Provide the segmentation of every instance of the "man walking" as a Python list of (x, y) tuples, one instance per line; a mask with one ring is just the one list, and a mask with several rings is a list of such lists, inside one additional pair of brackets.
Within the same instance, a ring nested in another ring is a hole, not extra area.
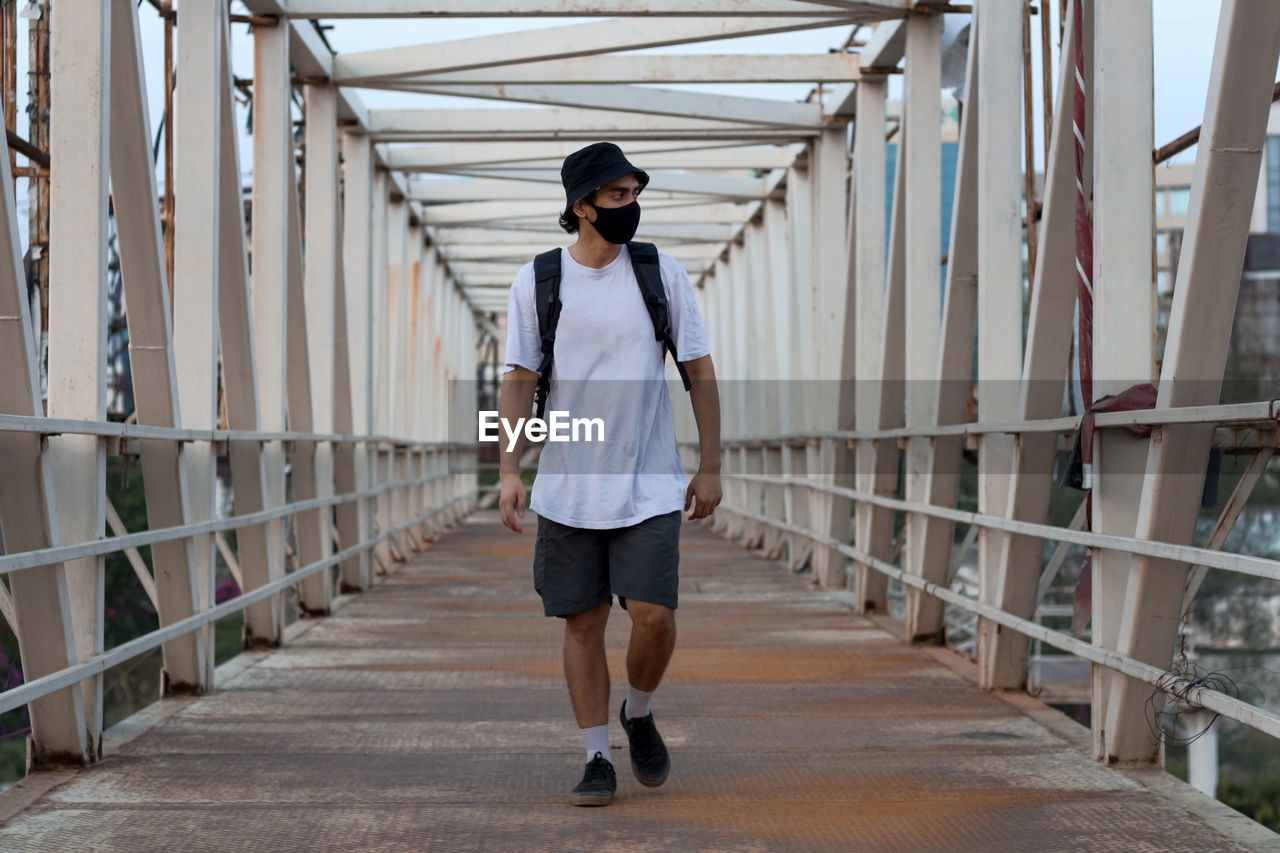
[[(567, 157), (561, 170), (567, 205), (559, 224), (578, 239), (571, 247), (546, 253), (517, 272), (509, 297), (506, 357), (499, 416), (508, 425), (528, 416), (536, 395), (540, 407), (600, 419), (604, 440), (545, 444), (529, 506), (538, 516), (533, 579), (547, 615), (565, 619), (564, 670), (574, 712), (585, 747), (588, 765), (570, 800), (577, 805), (608, 805), (617, 789), (608, 735), (610, 682), (603, 640), (614, 594), (633, 620), (626, 661), (629, 688), (619, 714), (628, 737), (633, 775), (647, 787), (664, 783), (671, 763), (649, 706), (675, 648), (680, 510), (691, 510), (690, 520), (708, 517), (721, 500), (718, 393), (706, 335), (690, 281), (680, 265), (648, 244), (630, 242), (641, 218), (638, 197), (650, 178), (611, 143), (595, 143)], [(690, 391), (699, 436), (701, 464), (686, 485), (663, 366), (670, 350)], [(504, 525), (519, 533), (527, 502), (517, 463), (523, 448), (519, 441), (501, 454), (499, 504)]]

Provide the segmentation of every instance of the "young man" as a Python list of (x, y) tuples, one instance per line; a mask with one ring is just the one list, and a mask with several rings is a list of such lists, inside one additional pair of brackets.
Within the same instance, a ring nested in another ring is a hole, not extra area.
[[(619, 714), (629, 740), (632, 771), (644, 786), (663, 784), (671, 763), (649, 707), (674, 648), (680, 510), (691, 510), (690, 520), (708, 517), (721, 500), (718, 395), (706, 335), (690, 281), (680, 265), (664, 253), (657, 256), (674, 354), (687, 373), (700, 442), (701, 467), (687, 485), (678, 450), (669, 394), (664, 378), (665, 351), (627, 246), (638, 226), (640, 211), (637, 199), (649, 179), (612, 143), (596, 143), (567, 157), (561, 171), (568, 205), (559, 222), (578, 238), (574, 244), (518, 271), (509, 298), (506, 356), (499, 415), (508, 425), (529, 414), (544, 357), (538, 307), (538, 276), (549, 294), (546, 259), (558, 260), (560, 310), (550, 354), (548, 412), (567, 411), (572, 418), (595, 417), (603, 423), (603, 440), (544, 444), (529, 506), (538, 516), (533, 577), (547, 616), (565, 618), (563, 670), (589, 763), (570, 800), (577, 805), (607, 805), (617, 788), (608, 736), (610, 684), (603, 637), (615, 593), (633, 621), (626, 660), (629, 688)], [(520, 533), (526, 495), (518, 470), (521, 444), (501, 454), (500, 508), (504, 525)]]

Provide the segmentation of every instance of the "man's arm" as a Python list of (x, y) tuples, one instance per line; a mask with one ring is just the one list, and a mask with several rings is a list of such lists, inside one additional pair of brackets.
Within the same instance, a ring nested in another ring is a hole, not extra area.
[(720, 410), (717, 384), (711, 356), (707, 355), (684, 363), (691, 385), (690, 396), (699, 436), (700, 462), (698, 471), (691, 480), (686, 490), (685, 511), (694, 508), (689, 520), (698, 520), (709, 516), (722, 500), (720, 434)]
[[(520, 476), (520, 461), (524, 448), (524, 435), (522, 429), (513, 447), (508, 451), (504, 430), (499, 442), (500, 458), (499, 468), (500, 488), (499, 506), (503, 525), (516, 532), (523, 532), (517, 517), (523, 518), (526, 504), (526, 491)], [(503, 374), (499, 403), (499, 417), (501, 422), (514, 425), (521, 419), (530, 417), (538, 374), (526, 368), (517, 366)]]

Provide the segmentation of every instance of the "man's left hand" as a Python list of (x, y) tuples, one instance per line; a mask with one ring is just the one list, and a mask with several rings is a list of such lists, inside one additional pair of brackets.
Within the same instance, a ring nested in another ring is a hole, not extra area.
[(693, 507), (692, 515), (688, 516), (689, 520), (698, 520), (708, 517), (720, 503), (722, 498), (721, 480), (719, 473), (697, 472), (687, 486), (684, 510), (687, 512)]

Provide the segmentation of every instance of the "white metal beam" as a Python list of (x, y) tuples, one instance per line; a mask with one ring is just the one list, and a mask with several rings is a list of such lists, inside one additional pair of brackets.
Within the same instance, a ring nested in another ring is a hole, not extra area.
[(824, 54), (730, 54), (706, 55), (672, 54), (631, 54), (590, 56), (524, 63), (396, 79), (398, 85), (417, 86), (538, 84), (543, 85), (590, 84), (780, 83), (791, 82), (808, 83), (853, 81), (858, 79), (859, 63), (857, 55), (846, 53)]
[(906, 273), (906, 376), (908, 383), (906, 426), (928, 424), (932, 400), (930, 384), (936, 377), (940, 307), (940, 276), (941, 220), (939, 206), (941, 177), (940, 84), (940, 57), (941, 17), (931, 15), (915, 15), (907, 20), (907, 62), (904, 85), (906, 133), (898, 154), (905, 159)]
[[(185, 10), (182, 31), (178, 39), (175, 138), (176, 158), (174, 272), (174, 334), (183, 423), (185, 427), (212, 428), (218, 424), (217, 384), (219, 287), (220, 283), (219, 217), (209, 215), (209, 200), (220, 198), (222, 111), (220, 107), (224, 77), (224, 30), (229, 26), (226, 1), (221, 0)], [(184, 448), (183, 457), (190, 494), (190, 511), (193, 522), (209, 519), (214, 515), (216, 456), (212, 443), (196, 442)], [(212, 535), (193, 536), (200, 606), (214, 605), (214, 544)], [(201, 631), (204, 648), (204, 688), (212, 683), (213, 634), (211, 625)]]
[[(291, 182), (287, 202), (287, 308), (289, 329), (287, 366), (289, 427), (292, 431), (313, 432), (316, 411), (311, 384), (311, 363), (307, 316), (308, 300), (305, 292), (299, 194), (297, 185)], [(322, 559), (332, 552), (332, 538), (328, 535), (330, 512), (311, 509), (295, 514), (294, 527), (299, 565), (305, 565)], [(316, 498), (323, 487), (317, 462), (317, 443), (310, 441), (295, 442), (290, 460), (292, 484), (295, 498), (301, 500)], [(320, 613), (327, 612), (330, 602), (332, 568), (318, 574), (324, 579), (323, 588), (306, 597), (299, 596), (299, 606)], [(331, 389), (320, 389), (320, 397), (331, 393)], [(327, 348), (331, 342), (325, 341), (320, 348)]]
[[(1153, 276), (1153, 169), (1147, 166), (1153, 146), (1153, 14), (1150, 4), (1089, 3), (1083, 39), (1086, 64), (1090, 65), (1094, 124), (1084, 132), (1091, 140), (1094, 261), (1092, 271), (1094, 400), (1153, 379), (1156, 339)], [(1102, 430), (1095, 434), (1091, 530), (1100, 533), (1133, 536), (1139, 509), (1149, 441), (1122, 430)], [(1113, 550), (1093, 549), (1091, 564), (1093, 605), (1091, 627), (1093, 644), (1118, 649), (1131, 555)], [(1105, 758), (1113, 732), (1108, 728), (1114, 681), (1119, 677), (1103, 667), (1094, 667), (1091, 719), (1097, 758)]]
[[(483, 224), (503, 220), (542, 219), (554, 222), (560, 211), (546, 202), (516, 202), (481, 202), (428, 206), (423, 211), (423, 220), (429, 225)], [(694, 223), (744, 223), (748, 217), (746, 207), (726, 202), (714, 202), (707, 204), (688, 204), (681, 202), (654, 202), (645, 206), (641, 221), (653, 224)]]
[[(50, 245), (63, 247), (50, 255), (47, 412), (49, 416), (99, 421), (106, 416), (107, 220), (109, 153), (110, 54), (109, 5), (84, 0), (60, 7), (60, 14), (73, 16), (77, 26), (53, 26), (51, 36), (51, 87), (50, 156), (60, 164), (50, 177)], [(99, 538), (105, 528), (105, 457), (102, 444), (91, 436), (49, 436), (47, 452), (61, 545)], [(103, 558), (92, 557), (68, 562), (66, 570), (79, 661), (103, 651)], [(102, 721), (101, 677), (81, 682), (91, 757), (99, 757)]]
[[(977, 82), (982, 106), (978, 113), (977, 202), (978, 222), (976, 272), (978, 291), (977, 333), (978, 337), (977, 394), (979, 423), (1008, 422), (1015, 418), (1022, 359), (1022, 230), (1019, 203), (1022, 197), (1021, 142), (1022, 94), (1020, 71), (1022, 66), (1021, 27), (1023, 4), (1018, 0), (987, 0), (976, 16)], [(1026, 607), (1026, 591), (1035, 592), (1040, 561), (1000, 574), (999, 558), (1005, 540), (1002, 532), (980, 529), (978, 543), (981, 601), (994, 604), (1007, 594), (1009, 606)], [(984, 686), (1018, 688), (1026, 684), (1026, 636), (1004, 630), (986, 620), (981, 622), (980, 641)], [(1015, 436), (991, 434), (982, 437), (979, 447), (979, 513), (1000, 514), (1006, 510), (1015, 449)], [(1019, 613), (1024, 619), (1033, 617), (1034, 596), (1029, 610)]]
[[(869, 380), (866, 407), (860, 399), (856, 422), (871, 429), (901, 428), (904, 420), (905, 370), (905, 238), (906, 160), (902, 154), (900, 149), (896, 159), (886, 256), (884, 260), (884, 283), (880, 289), (880, 313), (866, 321), (877, 324), (872, 339), (876, 347), (873, 353), (865, 353), (862, 363), (869, 369), (861, 378)], [(856, 475), (866, 488), (884, 494), (898, 492), (901, 451), (895, 441), (859, 441)], [(855, 520), (856, 538), (860, 549), (879, 559), (892, 559), (894, 544), (894, 514), (882, 507), (860, 502)], [(861, 610), (886, 612), (887, 581), (881, 574), (860, 566), (857, 578), (856, 600)], [(872, 121), (861, 133), (879, 135), (879, 143), (883, 143), (883, 120)], [(884, 103), (869, 104), (865, 101), (860, 105), (883, 117)], [(876, 208), (874, 193), (863, 203)], [(874, 295), (877, 282), (873, 279), (867, 282)], [(883, 243), (874, 243), (869, 248), (878, 252)], [(859, 242), (858, 253), (868, 248)], [(856, 221), (862, 221), (861, 210)]]
[[(287, 21), (287, 26), (280, 28), (280, 36), (286, 40), (292, 56), (294, 69), (302, 76), (319, 79), (329, 79), (333, 73), (333, 55), (326, 45), (314, 22), (309, 20)], [(338, 96), (339, 100), (338, 111), (340, 119), (364, 128), (368, 122), (367, 111), (358, 93), (353, 90), (341, 90)], [(252, 14), (266, 16), (284, 17), (283, 0), (241, 0)], [(264, 27), (254, 26), (253, 30), (255, 34), (264, 29), (276, 29), (274, 24)]]
[[(345, 301), (345, 320), (352, 434), (371, 434), (374, 372), (373, 374), (372, 291), (373, 149), (364, 133), (346, 132), (342, 136), (343, 170), (343, 210), (342, 279)], [(370, 553), (366, 550), (350, 561), (345, 561), (340, 570), (344, 587), (356, 589), (366, 589), (372, 581)], [(354, 537), (348, 529), (352, 521), (339, 514), (339, 530), (345, 548), (353, 538), (363, 540), (372, 533), (372, 501), (360, 501), (356, 508)], [(370, 450), (364, 446), (357, 449), (353, 463), (354, 488), (362, 490), (370, 486)]]
[(712, 18), (683, 21), (674, 26), (660, 18), (648, 18), (620, 26), (611, 20), (469, 38), (435, 43), (337, 55), (333, 61), (333, 78), (339, 83), (453, 71), (541, 60), (551, 60), (618, 51), (624, 51), (833, 26), (852, 21), (851, 16), (833, 11), (831, 18), (792, 17), (732, 18)]
[[(482, 177), (464, 180), (418, 179), (409, 181), (408, 198), (424, 202), (443, 202), (509, 200), (564, 201), (564, 192), (559, 171), (493, 171)], [(754, 200), (764, 197), (766, 188), (764, 179), (681, 172), (649, 172), (650, 182), (644, 191), (642, 206), (656, 200), (686, 200), (689, 195), (713, 196), (721, 199)]]
[[(304, 297), (313, 430), (330, 433), (334, 426), (337, 274), (337, 250), (340, 245), (338, 193), (337, 102), (335, 87), (327, 84), (307, 84), (303, 86), (306, 119), (304, 180), (305, 186)], [(300, 604), (310, 612), (327, 612), (333, 589), (333, 570), (326, 570), (304, 580), (299, 588)], [(333, 446), (325, 442), (314, 447), (315, 498), (333, 495)], [(322, 513), (315, 532), (319, 537), (314, 556), (307, 557), (307, 548), (299, 548), (304, 564), (327, 558), (332, 552), (331, 514)]]
[[(658, 170), (681, 170), (706, 173), (763, 171), (788, 168), (795, 160), (796, 154), (789, 146), (711, 148), (686, 152), (662, 152), (654, 154), (637, 153), (635, 144), (627, 146), (626, 153), (654, 178)], [(453, 165), (420, 166), (405, 158), (411, 165), (399, 168), (407, 172), (428, 172), (486, 177), (505, 173), (514, 178), (521, 172), (550, 172), (557, 175), (564, 158), (558, 157), (554, 159), (530, 160), (517, 160), (470, 165)], [(584, 146), (575, 144), (569, 152)]]
[(407, 137), (412, 138), (482, 133), (488, 141), (501, 140), (506, 136), (533, 137), (542, 134), (550, 142), (573, 133), (585, 133), (613, 138), (618, 134), (654, 133), (659, 134), (729, 134), (751, 140), (753, 134), (772, 134), (772, 138), (782, 138), (807, 131), (789, 130), (767, 130), (707, 117), (692, 117), (676, 122), (658, 115), (628, 114), (612, 110), (575, 107), (549, 107), (543, 109), (374, 109), (369, 113), (369, 132), (377, 139), (392, 141)]
[[(855, 348), (855, 428), (862, 432), (879, 428), (879, 383), (885, 296), (886, 244), (886, 218), (884, 212), (886, 185), (885, 101), (888, 87), (883, 77), (862, 80), (857, 89), (857, 120), (854, 127), (853, 212), (851, 251), (854, 261), (852, 289), (856, 315)], [(865, 564), (855, 564), (855, 606), (859, 612), (885, 611), (887, 586), (883, 575)], [(854, 485), (860, 490), (871, 491), (875, 461), (875, 446), (867, 442), (858, 442)], [(884, 554), (883, 544), (874, 551), (870, 547), (871, 513), (879, 509), (858, 501), (854, 508), (856, 545), (861, 551)]]
[[(442, 254), (456, 271), (455, 262), (518, 260), (522, 264), (530, 260), (537, 254), (548, 249), (551, 241), (531, 242), (526, 237), (525, 241), (504, 243), (447, 245), (441, 246)], [(679, 260), (709, 260), (719, 255), (724, 247), (722, 243), (662, 245), (663, 252)]]
[[(551, 244), (567, 240), (565, 234), (553, 217), (550, 221), (530, 222), (495, 223), (490, 227), (440, 227), (428, 229), (435, 240), (442, 244), (458, 245), (497, 242), (509, 240), (544, 240)], [(722, 243), (734, 238), (737, 229), (732, 225), (706, 224), (661, 225), (642, 222), (636, 239), (655, 241), (660, 240), (665, 244), (696, 243)]]
[[(261, 397), (259, 393), (254, 327), (253, 296), (250, 287), (243, 195), (229, 62), (223, 64), (220, 196), (218, 204), (220, 273), (218, 321), (223, 388), (228, 428), (255, 431), (261, 428)], [(240, 516), (271, 508), (268, 475), (273, 444), (254, 441), (231, 441), (228, 451), (233, 486), (234, 511)], [(283, 541), (280, 534), (272, 535), (273, 523), (241, 529), (236, 536), (236, 564), (240, 567), (235, 577), (246, 594), (283, 576)], [(245, 611), (244, 643), (248, 646), (275, 646), (281, 642), (284, 623), (283, 596), (276, 595), (250, 604)], [(224, 50), (229, 54), (229, 31), (224, 30)], [(225, 545), (215, 537), (215, 543), (226, 559)], [(283, 457), (276, 443), (276, 454)], [(278, 493), (283, 496), (283, 481)]]
[(876, 25), (868, 42), (860, 51), (861, 67), (890, 68), (896, 67), (904, 57), (906, 48), (907, 28), (906, 22), (901, 20), (891, 20)]
[[(967, 58), (967, 90), (960, 131), (941, 330), (930, 423), (951, 424), (967, 421), (972, 385), (978, 288), (979, 224), (978, 207), (980, 122), (985, 108), (979, 93), (978, 50), (974, 43)], [(954, 506), (958, 492), (962, 442), (959, 436), (938, 436), (923, 446), (924, 465), (908, 480), (907, 493), (912, 499), (938, 506)], [(931, 582), (946, 585), (953, 544), (954, 522), (924, 514), (913, 516), (915, 528), (906, 553), (908, 570)], [(936, 597), (909, 592), (906, 621), (910, 637), (938, 637), (943, 630), (943, 605)], [(921, 450), (919, 442), (911, 450)]]
[(415, 82), (396, 86), (398, 90), (429, 94), (551, 105), (556, 106), (740, 123), (756, 126), (815, 128), (823, 123), (822, 106), (817, 103), (802, 103), (637, 86), (577, 84), (563, 85), (439, 85)]
[[(1076, 298), (1074, 213), (1076, 200), (1073, 119), (1074, 62), (1062, 63), (1054, 99), (1055, 110), (1045, 182), (1036, 267), (1033, 272), (1031, 304), (1016, 421), (1053, 418), (1061, 413), (1066, 372), (1071, 346), (1072, 324), (1064, 320), (1071, 315)], [(1055, 484), (1052, 468), (1058, 442), (1056, 435), (1027, 433), (1018, 437), (1005, 516), (1011, 519), (1043, 524), (1048, 523), (1051, 494)], [(1006, 611), (1032, 615), (1041, 585), (1010, 584), (1010, 580), (1040, 565), (1043, 539), (1005, 533), (997, 571), (997, 601)], [(1074, 57), (1076, 33), (1073, 23), (1068, 19), (1064, 39), (1063, 56)], [(1011, 679), (991, 679), (991, 683), (1021, 683), (1024, 677), (1015, 671)], [(1023, 659), (1021, 654), (1005, 657), (1008, 664)]]
[[(128, 310), (130, 359), (138, 423), (171, 427), (181, 426), (168, 287), (159, 215), (155, 199), (159, 197), (150, 145), (151, 126), (147, 110), (144, 62), (138, 26), (137, 6), (130, 0), (111, 0), (113, 46), (111, 54), (110, 166), (122, 278)], [(190, 524), (188, 485), (182, 474), (182, 444), (161, 441), (142, 444), (141, 456), (148, 525), (154, 529)], [(191, 539), (181, 539), (152, 546), (156, 608), (163, 627), (198, 613), (196, 566)], [(191, 632), (163, 645), (163, 666), (177, 684), (200, 684), (200, 635)]]
[[(286, 29), (278, 27), (254, 27), (253, 148), (251, 301), (254, 328), (264, 330), (253, 338), (260, 429), (282, 432), (287, 424), (286, 370), (288, 339), (296, 331), (290, 328), (287, 307), (288, 253), (288, 203), (290, 187), (295, 181), (289, 39)], [(284, 615), (282, 597), (273, 597), (248, 609), (246, 615), (246, 641), (270, 645), (278, 643)], [(263, 509), (280, 506), (285, 500), (285, 450), (280, 442), (267, 442), (262, 446), (265, 486)], [(279, 518), (264, 525), (268, 559), (266, 574), (273, 579), (284, 577), (285, 521)], [(253, 499), (237, 490), (235, 497), (238, 512), (242, 501)]]
[(828, 17), (846, 12), (863, 20), (874, 20), (902, 14), (905, 0), (860, 0), (840, 3), (836, 10), (831, 3), (784, 0), (605, 0), (385, 0), (374, 5), (354, 4), (349, 0), (273, 0), (283, 14), (298, 18), (387, 18), (410, 17), (449, 18), (513, 17), (742, 17), (783, 15), (794, 17)]
[[(578, 147), (605, 137), (618, 143), (652, 142), (678, 145), (690, 142), (712, 143), (718, 146), (784, 144), (802, 142), (819, 134), (818, 128), (763, 128), (723, 123), (721, 127), (709, 128), (684, 122), (674, 124), (669, 121), (649, 127), (630, 122), (612, 123), (575, 129), (530, 129), (518, 124), (505, 129), (449, 131), (398, 131), (372, 133), (370, 138), (376, 143), (486, 143), (500, 140), (509, 143), (544, 143), (554, 141), (570, 141), (578, 143)], [(403, 193), (403, 176), (397, 171), (390, 174), (392, 185)]]
[[(857, 307), (849, 303), (848, 257), (850, 208), (848, 199), (849, 161), (846, 124), (839, 124), (825, 130), (813, 143), (810, 168), (814, 186), (812, 239), (809, 247), (814, 257), (811, 311), (807, 320), (810, 344), (816, 348), (815, 371), (811, 377), (828, 381), (817, 383), (818, 429), (850, 429), (854, 427), (852, 400), (839, 392), (842, 379), (853, 379), (852, 348), (855, 333), (851, 323), (846, 330), (847, 311)], [(840, 541), (847, 541), (851, 511), (849, 500), (815, 491), (811, 493), (811, 511), (816, 529)], [(810, 471), (824, 479), (838, 477), (850, 468), (851, 459), (845, 443), (826, 439), (812, 446)], [(846, 557), (835, 549), (815, 545), (813, 559), (815, 576), (823, 587), (843, 589), (847, 584)], [(846, 331), (850, 347), (846, 352)]]
[[(391, 432), (387, 418), (390, 394), (389, 362), (390, 340), (387, 276), (389, 267), (387, 250), (391, 225), (389, 213), (389, 172), (375, 169), (372, 193), (373, 214), (371, 218), (372, 239), (371, 314), (370, 332), (373, 340), (372, 351), (374, 381), (371, 387), (371, 430), (374, 434), (385, 435)], [(375, 445), (370, 448), (370, 478), (373, 483), (380, 484), (390, 480), (386, 462), (388, 454)], [(389, 528), (388, 496), (381, 491), (372, 503), (377, 529), (385, 530)], [(391, 539), (383, 539), (375, 546), (374, 560), (386, 570), (392, 559)]]
[[(1280, 55), (1280, 5), (1252, 0), (1226, 0), (1221, 9), (1202, 132), (1193, 176), (1184, 249), (1178, 267), (1156, 409), (1216, 405), (1230, 348), (1239, 282), (1261, 162), (1275, 69)], [(1141, 539), (1187, 545), (1194, 536), (1214, 424), (1166, 425), (1149, 446), (1135, 533)], [(1173, 656), (1182, 609), (1184, 563), (1135, 554), (1128, 575), (1117, 650), (1159, 668), (1168, 667)], [(1148, 687), (1121, 676), (1113, 680), (1106, 718), (1107, 758), (1112, 761), (1159, 761), (1160, 741), (1147, 724)], [(1119, 69), (1141, 79), (1141, 71), (1122, 65)], [(1150, 52), (1134, 59), (1150, 63)]]
[[(0, 374), (0, 413), (29, 417), (44, 415), (37, 368), (37, 330), (33, 325), (16, 218), (11, 172), (0, 169), (0, 337), (0, 362), (7, 366)], [(0, 535), (9, 554), (59, 545), (58, 516), (43, 437), (37, 434), (0, 432), (0, 470), (4, 470), (4, 488), (0, 488)], [(12, 626), (18, 640), (24, 674), (28, 682), (76, 663), (76, 649), (65, 566), (58, 563), (9, 574), (9, 591), (16, 617)], [(83, 763), (91, 757), (86, 743), (84, 704), (80, 687), (73, 685), (29, 703), (32, 730), (28, 756), (34, 768), (60, 763)]]
[[(904, 97), (905, 135), (897, 155), (905, 160), (905, 343), (906, 427), (927, 426), (935, 416), (933, 386), (937, 379), (941, 306), (940, 281), (941, 222), (939, 201), (941, 193), (940, 66), (939, 50), (942, 25), (940, 16), (912, 15), (907, 21)], [(905, 493), (912, 497), (928, 494), (931, 440), (916, 438), (909, 440), (905, 461)], [(924, 549), (928, 524), (923, 514), (908, 513), (904, 535), (903, 562), (908, 573), (922, 574), (928, 561)], [(942, 638), (936, 622), (921, 618), (918, 624), (908, 624), (909, 639), (935, 643)], [(908, 591), (908, 612), (920, 612), (925, 603), (920, 600), (923, 593)]]
[[(463, 145), (442, 144), (425, 146), (382, 146), (384, 162), (391, 168), (403, 171), (445, 171), (464, 168), (523, 169), (559, 169), (564, 158), (582, 148), (582, 144), (570, 142), (516, 143), (491, 142)], [(727, 146), (713, 142), (678, 142), (634, 143), (626, 147), (628, 156), (642, 159), (644, 167), (682, 169), (719, 168), (786, 168), (795, 158), (791, 148), (780, 146)]]

